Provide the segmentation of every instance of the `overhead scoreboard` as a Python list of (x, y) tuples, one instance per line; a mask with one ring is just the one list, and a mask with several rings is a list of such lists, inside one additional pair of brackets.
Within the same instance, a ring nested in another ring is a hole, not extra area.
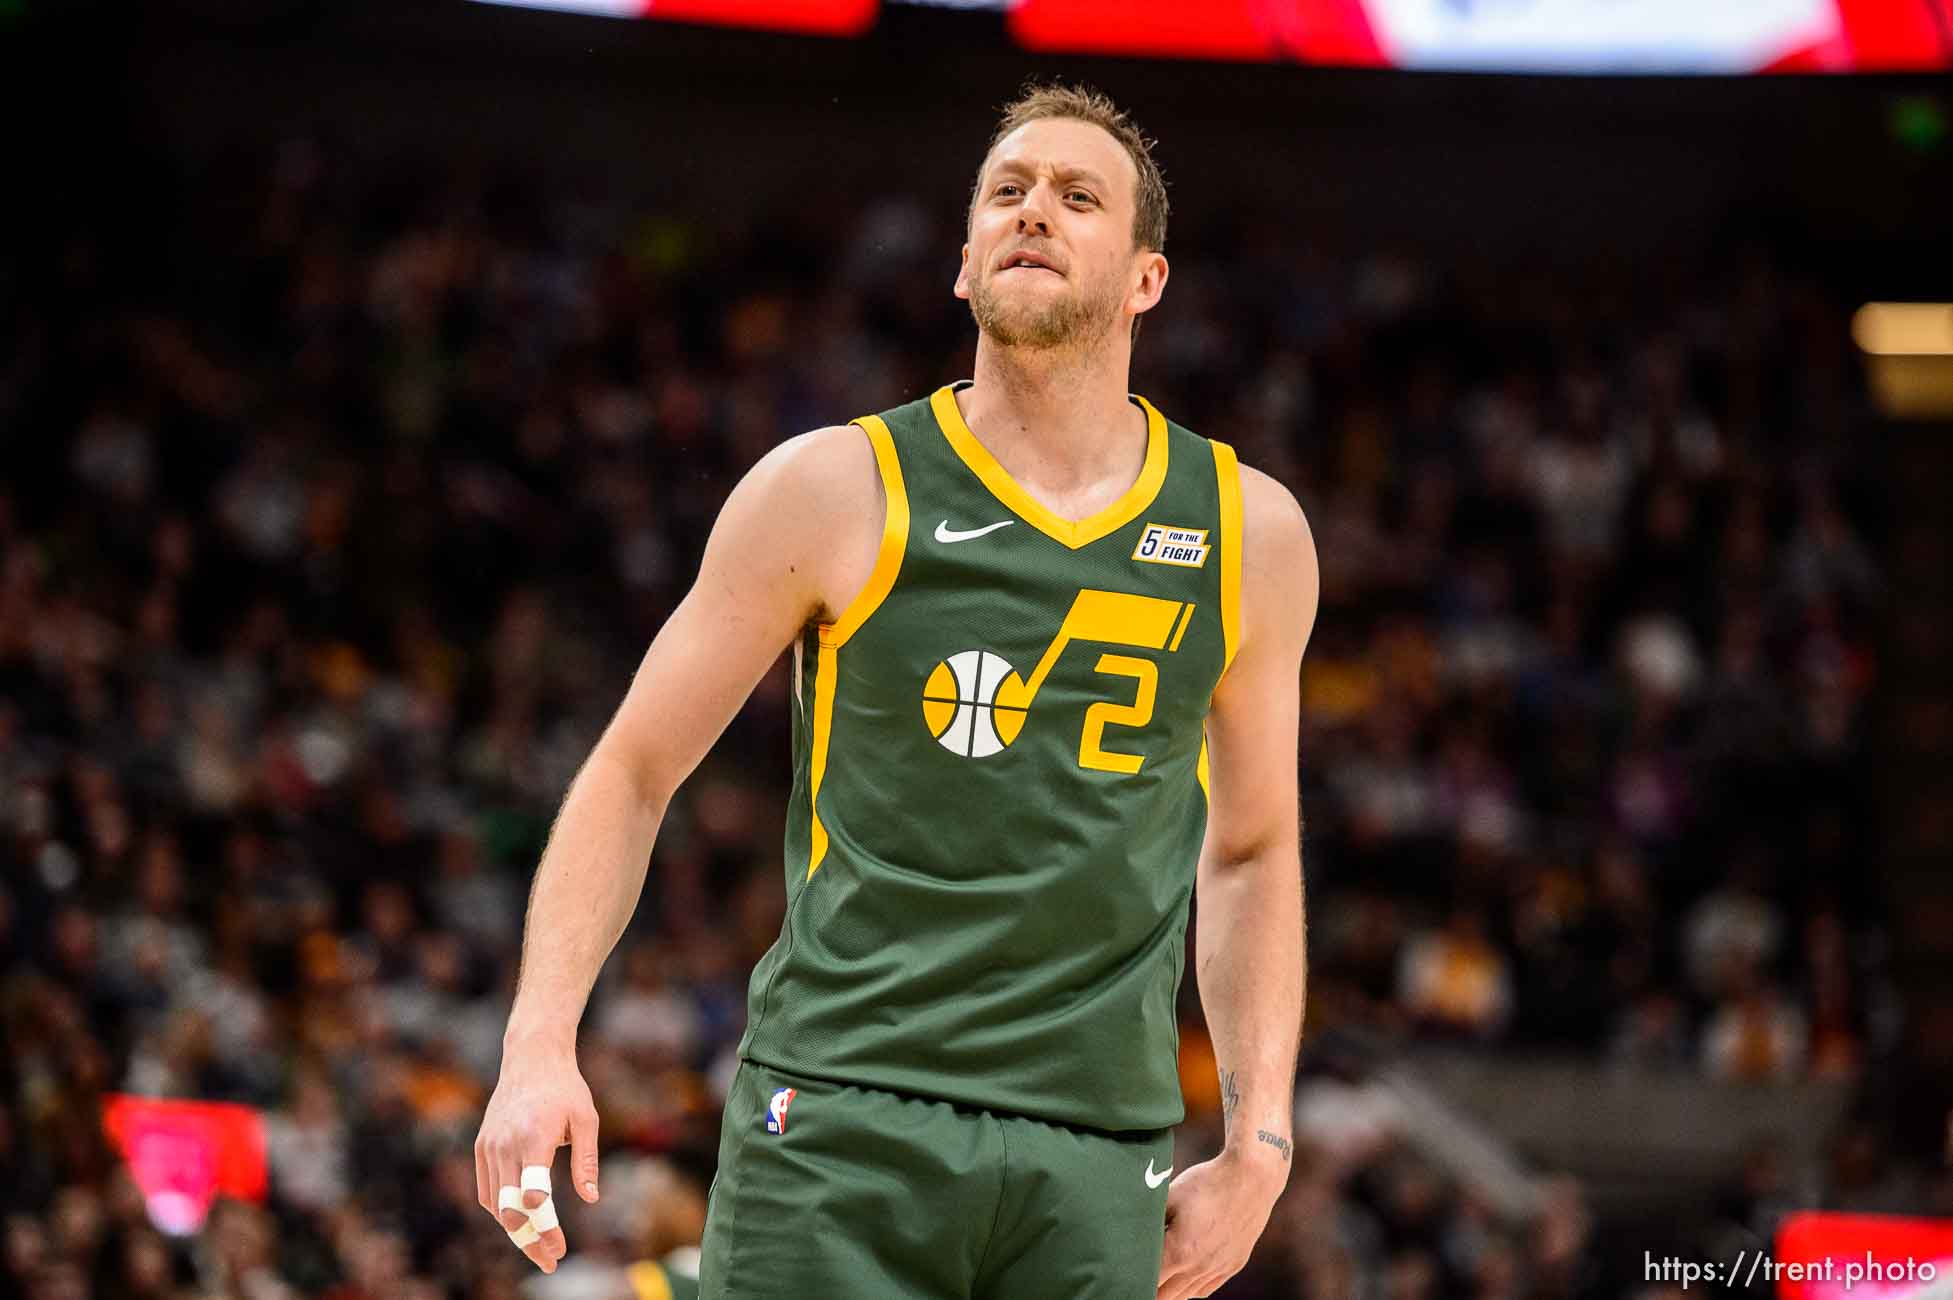
[[(1433, 70), (1566, 74), (1707, 74), (1892, 72), (1953, 68), (1953, 0), (1054, 0), (889, 0), (999, 14), (1015, 41), (1032, 51)], [(874, 27), (881, 0), (483, 0), (488, 3), (834, 36), (859, 36)]]

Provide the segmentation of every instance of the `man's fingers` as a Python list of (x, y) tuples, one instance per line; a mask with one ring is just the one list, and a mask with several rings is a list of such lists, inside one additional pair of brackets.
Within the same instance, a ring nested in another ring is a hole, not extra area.
[(598, 1198), (598, 1115), (593, 1109), (573, 1112), (570, 1120), (571, 1154), (570, 1171), (577, 1192), (586, 1202), (595, 1203)]
[[(535, 1238), (522, 1247), (523, 1254), (544, 1273), (553, 1273), (561, 1256), (560, 1250), (557, 1254), (550, 1255), (545, 1238)], [(519, 1240), (528, 1234), (520, 1233), (511, 1240)], [(556, 1234), (560, 1241), (560, 1233)]]
[(1200, 1300), (1213, 1294), (1228, 1280), (1226, 1276), (1209, 1269), (1189, 1268), (1174, 1272), (1163, 1279), (1156, 1293), (1156, 1300)]
[[(523, 1218), (519, 1204), (510, 1204), (507, 1189), (517, 1185), (520, 1171), (500, 1148), (502, 1144), (491, 1144), (486, 1154), (488, 1176), (486, 1209), (495, 1216), (506, 1232), (514, 1230)], [(512, 1210), (518, 1222), (511, 1222), (509, 1216)]]
[(567, 1253), (566, 1238), (559, 1225), (553, 1201), (545, 1197), (543, 1202), (529, 1213), (526, 1232), (535, 1234), (535, 1240), (524, 1247), (525, 1253), (546, 1272), (553, 1272), (557, 1262)]
[(513, 1206), (521, 1197), (517, 1188), (518, 1196), (511, 1199), (511, 1207), (499, 1210), (497, 1218), (510, 1239), (537, 1267), (546, 1273), (553, 1272), (557, 1263), (566, 1252), (566, 1242), (560, 1227), (555, 1226), (553, 1204), (540, 1218), (552, 1225), (546, 1232), (537, 1221), (537, 1216)]
[[(553, 1159), (553, 1152), (539, 1160), (532, 1160), (525, 1163), (522, 1169), (519, 1182), (522, 1194), (521, 1203), (524, 1210), (533, 1213), (550, 1201), (552, 1192), (550, 1170), (550, 1163)], [(548, 1225), (538, 1223), (538, 1231), (546, 1230)]]
[(1178, 1258), (1180, 1252), (1169, 1249), (1162, 1262), (1160, 1280), (1156, 1294), (1157, 1300), (1182, 1300), (1193, 1277), (1192, 1261)]
[[(550, 1163), (554, 1153), (553, 1145), (547, 1152), (535, 1153), (523, 1161), (514, 1187), (502, 1194), (504, 1228), (510, 1230), (512, 1241), (545, 1273), (554, 1272), (557, 1263), (566, 1253), (566, 1238), (561, 1229), (551, 1191)], [(519, 1224), (510, 1224), (510, 1218), (520, 1219)]]
[(478, 1202), (482, 1208), (492, 1214), (496, 1213), (494, 1200), (496, 1189), (492, 1182), (492, 1172), (482, 1139), (478, 1137), (474, 1150), (474, 1158), (478, 1189)]
[(1192, 1261), (1187, 1257), (1184, 1232), (1175, 1232), (1174, 1226), (1169, 1224), (1165, 1235), (1160, 1268), (1161, 1285), (1163, 1289), (1169, 1280), (1190, 1270)]
[(544, 1273), (552, 1272), (565, 1252), (564, 1236), (556, 1225), (553, 1204), (549, 1202), (548, 1165), (520, 1159), (520, 1148), (511, 1143), (491, 1143), (478, 1157), (478, 1167), (485, 1164), (488, 1190), (486, 1205), (512, 1243)]
[[(531, 1224), (532, 1213), (525, 1203), (524, 1194), (518, 1185), (506, 1183), (499, 1187), (496, 1211), (498, 1220), (505, 1231), (513, 1234), (521, 1232), (524, 1227)], [(517, 1242), (519, 1246), (527, 1243)]]
[(1185, 1300), (1200, 1293), (1196, 1286), (1210, 1270), (1203, 1267), (1186, 1226), (1169, 1223), (1164, 1240), (1159, 1284), (1155, 1300)]

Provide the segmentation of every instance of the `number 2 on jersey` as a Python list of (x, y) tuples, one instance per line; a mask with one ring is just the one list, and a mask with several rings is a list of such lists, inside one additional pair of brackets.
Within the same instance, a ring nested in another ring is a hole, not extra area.
[(1090, 705), (1086, 712), (1080, 740), (1079, 765), (1086, 769), (1126, 774), (1138, 773), (1144, 761), (1144, 756), (1102, 749), (1103, 732), (1106, 726), (1144, 727), (1151, 720), (1157, 694), (1158, 666), (1150, 659), (1108, 653), (1100, 656), (1095, 668), (1098, 673), (1136, 678), (1139, 684), (1132, 704), (1118, 704), (1104, 700)]
[[(1190, 622), (1195, 605), (1156, 597), (1086, 588), (1079, 591), (1065, 619), (1028, 680), (1020, 680), (1013, 672), (997, 689), (995, 703), (1004, 710), (1027, 710), (1067, 645), (1076, 640), (1175, 652)], [(1097, 673), (1129, 678), (1139, 683), (1130, 704), (1102, 701), (1088, 705), (1080, 738), (1079, 763), (1083, 769), (1130, 775), (1139, 771), (1145, 759), (1141, 755), (1105, 750), (1102, 743), (1106, 726), (1141, 727), (1151, 721), (1157, 696), (1158, 666), (1151, 659), (1108, 653), (1096, 660)]]

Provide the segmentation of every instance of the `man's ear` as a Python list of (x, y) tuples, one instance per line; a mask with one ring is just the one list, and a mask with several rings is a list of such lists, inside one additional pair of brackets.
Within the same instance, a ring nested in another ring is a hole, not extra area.
[(1167, 261), (1163, 254), (1155, 251), (1143, 253), (1139, 276), (1127, 304), (1137, 316), (1156, 306), (1163, 294), (1169, 270)]
[(953, 288), (954, 295), (958, 298), (967, 300), (970, 296), (969, 273), (969, 264), (970, 248), (967, 242), (962, 245), (959, 269)]

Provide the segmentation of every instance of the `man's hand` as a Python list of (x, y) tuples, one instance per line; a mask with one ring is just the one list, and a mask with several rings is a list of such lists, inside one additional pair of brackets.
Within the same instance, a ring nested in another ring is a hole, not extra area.
[(522, 1211), (499, 1208), (503, 1187), (522, 1189), (524, 1168), (552, 1166), (557, 1147), (570, 1144), (572, 1177), (579, 1195), (588, 1203), (598, 1200), (598, 1118), (589, 1089), (576, 1066), (573, 1048), (525, 1048), (507, 1044), (497, 1087), (489, 1102), (474, 1149), (479, 1202), (516, 1241), (525, 1255), (545, 1273), (552, 1273), (568, 1248), (561, 1227), (551, 1226), (526, 1244), (517, 1237), (530, 1221), (529, 1214), (551, 1200), (547, 1191), (530, 1188), (521, 1192)]
[(1284, 1158), (1270, 1147), (1255, 1151), (1226, 1150), (1215, 1159), (1190, 1167), (1170, 1184), (1166, 1210), (1166, 1234), (1156, 1300), (1185, 1300), (1208, 1296), (1245, 1266), (1287, 1181), (1289, 1166)]

